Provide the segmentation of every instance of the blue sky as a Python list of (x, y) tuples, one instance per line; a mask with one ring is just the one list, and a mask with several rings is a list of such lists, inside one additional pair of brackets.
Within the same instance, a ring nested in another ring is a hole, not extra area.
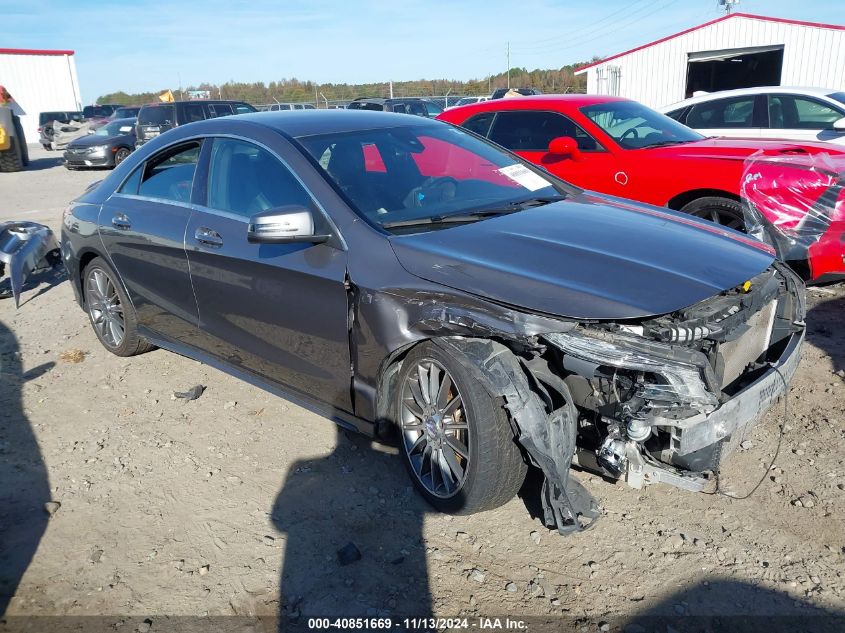
[[(486, 0), (250, 0), (209, 0), (194, 2), (187, 0), (79, 0), (69, 3), (52, 0), (0, 0), (3, 36), (0, 47), (74, 49), (82, 94), (86, 104), (102, 94), (122, 89), (131, 92), (173, 88), (202, 82), (263, 81), (293, 77), (320, 82), (354, 82), (438, 78), (462, 79), (479, 78), (506, 69), (505, 42), (511, 41), (511, 67), (549, 68), (618, 52), (720, 16), (716, 0)], [(811, 21), (840, 23), (842, 0), (742, 0), (739, 11)]]

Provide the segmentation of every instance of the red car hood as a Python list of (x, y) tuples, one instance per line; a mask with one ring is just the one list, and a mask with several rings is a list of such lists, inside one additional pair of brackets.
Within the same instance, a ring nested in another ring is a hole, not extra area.
[(773, 140), (713, 137), (698, 141), (648, 149), (646, 151), (674, 158), (709, 158), (727, 160), (744, 160), (756, 152), (762, 151), (769, 155), (800, 154), (813, 154), (824, 153), (842, 155), (845, 151), (831, 144), (815, 142), (798, 142)]

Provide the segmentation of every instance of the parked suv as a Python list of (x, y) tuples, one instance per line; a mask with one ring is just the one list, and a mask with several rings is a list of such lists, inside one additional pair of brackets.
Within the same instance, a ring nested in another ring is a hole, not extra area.
[(378, 111), (383, 111), (417, 115), (432, 118), (443, 112), (443, 108), (431, 100), (420, 98), (406, 98), (394, 99), (372, 98), (359, 98), (348, 104), (347, 109), (354, 109)]
[(109, 117), (116, 109), (122, 107), (118, 104), (97, 104), (97, 105), (84, 106), (82, 113), (83, 119), (87, 120), (92, 119), (104, 119)]
[(203, 101), (182, 101), (166, 103), (153, 103), (142, 106), (137, 116), (136, 133), (136, 147), (140, 146), (164, 132), (168, 130), (187, 123), (236, 114), (256, 112), (256, 108), (244, 102), (223, 100), (205, 100)]
[(313, 110), (317, 108), (314, 105), (309, 103), (275, 103), (264, 107), (264, 111), (280, 111), (303, 110)]
[(39, 135), (39, 142), (45, 150), (52, 151), (53, 130), (52, 123), (57, 120), (60, 123), (81, 122), (83, 117), (83, 113), (79, 111), (50, 111), (39, 113), (39, 125), (38, 129)]

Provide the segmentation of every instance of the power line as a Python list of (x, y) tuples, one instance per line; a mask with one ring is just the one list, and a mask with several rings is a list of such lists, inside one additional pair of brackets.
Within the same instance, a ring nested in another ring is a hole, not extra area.
[[(627, 12), (624, 16), (611, 20), (602, 20), (593, 28), (583, 31), (572, 37), (561, 36), (553, 39), (558, 40), (543, 44), (529, 44), (515, 47), (515, 50), (525, 52), (554, 50), (562, 46), (577, 45), (618, 30), (625, 28), (625, 23), (635, 16), (654, 7), (654, 0), (648, 0), (648, 3)], [(661, 10), (665, 7), (659, 7), (646, 15)]]
[[(680, 1), (678, 0), (668, 0), (668, 3), (660, 6), (647, 13), (640, 16), (636, 19), (615, 30), (622, 31), (628, 29), (634, 25)], [(572, 49), (581, 46), (587, 42), (587, 40), (566, 43), (568, 44), (564, 46), (557, 46), (538, 51), (530, 52), (528, 54), (558, 53), (559, 52)], [(586, 39), (595, 39), (593, 36)]]

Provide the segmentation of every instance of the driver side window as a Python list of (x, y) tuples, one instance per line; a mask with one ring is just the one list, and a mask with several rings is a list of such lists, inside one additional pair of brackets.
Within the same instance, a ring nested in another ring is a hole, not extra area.
[(247, 218), (257, 213), (282, 206), (291, 205), (310, 207), (311, 197), (284, 164), (267, 150), (248, 142), (225, 138), (216, 138), (212, 149), (209, 167), (208, 196), (207, 207), (233, 213)]

